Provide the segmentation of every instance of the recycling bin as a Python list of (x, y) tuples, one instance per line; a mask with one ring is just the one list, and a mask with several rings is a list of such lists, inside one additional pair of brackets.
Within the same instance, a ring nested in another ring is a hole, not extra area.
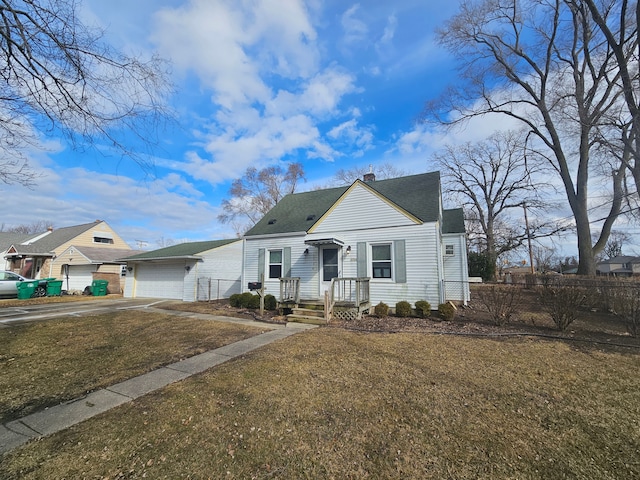
[(61, 295), (62, 285), (63, 281), (61, 280), (48, 280), (46, 287), (46, 295), (49, 296), (59, 296)]
[(16, 284), (18, 293), (17, 299), (28, 299), (33, 296), (38, 285), (38, 281), (24, 281)]
[(107, 289), (108, 281), (106, 280), (94, 280), (92, 283), (92, 295), (95, 296), (106, 296), (107, 294)]

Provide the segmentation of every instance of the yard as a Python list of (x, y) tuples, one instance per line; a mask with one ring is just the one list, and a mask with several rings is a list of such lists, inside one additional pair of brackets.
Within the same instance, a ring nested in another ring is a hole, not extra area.
[[(350, 331), (339, 325), (298, 334), (115, 409), (62, 432), (18, 448), (1, 459), (0, 477), (10, 479), (75, 478), (115, 479), (120, 478), (439, 478), (584, 478), (615, 479), (640, 477), (640, 350), (637, 345), (615, 346), (600, 342), (517, 336), (511, 337), (467, 336), (471, 333), (487, 333), (484, 323), (471, 329), (469, 319), (439, 327), (438, 322), (415, 324), (408, 333)], [(119, 353), (143, 348), (151, 332), (142, 321), (128, 333), (136, 339)], [(15, 398), (28, 396), (20, 382), (6, 390), (6, 376), (1, 377), (3, 405), (16, 404)], [(80, 329), (71, 319), (59, 323), (71, 338), (80, 337), (99, 323), (95, 318)], [(46, 367), (52, 378), (51, 357), (34, 362), (32, 372)], [(39, 354), (27, 330), (22, 341), (37, 359)], [(58, 340), (60, 357), (78, 342)], [(169, 337), (157, 339), (153, 350), (169, 350)], [(94, 355), (78, 353), (75, 361), (67, 358), (62, 364), (78, 361), (90, 363)], [(2, 376), (8, 361), (17, 361), (3, 358)], [(93, 370), (87, 365), (84, 376)]]

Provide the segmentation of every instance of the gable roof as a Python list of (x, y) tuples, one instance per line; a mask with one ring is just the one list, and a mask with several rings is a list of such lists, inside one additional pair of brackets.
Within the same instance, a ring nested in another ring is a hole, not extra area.
[(19, 244), (28, 240), (39, 234), (27, 234), (8, 232), (0, 232), (0, 252), (4, 252), (10, 247), (15, 244)]
[(308, 232), (315, 224), (353, 185), (360, 184), (370, 189), (423, 222), (434, 222), (439, 219), (440, 209), (440, 176), (439, 172), (421, 174), (370, 182), (363, 182), (357, 179), (351, 186), (347, 186), (292, 194), (286, 196), (279, 202), (252, 228), (244, 236), (265, 235), (298, 232)]
[(623, 256), (618, 256), (599, 262), (598, 265), (614, 264), (640, 263), (640, 257), (636, 256), (627, 256), (621, 255)]
[(204, 241), (183, 243), (167, 247), (122, 258), (120, 260), (128, 261), (151, 260), (190, 258), (199, 258), (197, 255), (206, 251), (221, 247), (228, 244), (240, 241), (239, 239), (228, 239), (224, 240)]
[(66, 255), (71, 254), (71, 249), (73, 249), (87, 260), (90, 264), (99, 264), (110, 263), (114, 264), (125, 263), (121, 260), (119, 260), (123, 254), (131, 253), (129, 254), (139, 253), (139, 251), (133, 250), (127, 250), (105, 247), (98, 247), (76, 246), (72, 245), (59, 255), (58, 258), (63, 257)]
[(23, 254), (49, 256), (53, 255), (54, 250), (64, 244), (70, 241), (81, 234), (103, 222), (101, 220), (97, 220), (92, 223), (60, 228), (52, 231), (46, 235), (32, 243), (25, 245), (18, 243), (12, 244), (12, 252), (15, 254)]

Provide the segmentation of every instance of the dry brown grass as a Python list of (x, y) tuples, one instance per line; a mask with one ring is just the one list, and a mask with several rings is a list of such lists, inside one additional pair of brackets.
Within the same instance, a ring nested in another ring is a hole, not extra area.
[(255, 328), (132, 310), (122, 312), (75, 318), (57, 319), (0, 329), (0, 421), (4, 422), (45, 407), (75, 398), (89, 392), (149, 371), (160, 366), (255, 335), (261, 331)]
[(0, 471), (6, 479), (78, 478), (199, 478), (357, 479), (364, 478), (611, 479), (640, 478), (640, 422), (640, 355), (635, 348), (603, 349), (582, 345), (578, 350), (569, 342), (529, 339), (501, 340), (427, 334), (352, 333), (338, 328), (322, 328), (291, 337), (106, 413), (60, 433), (22, 447), (3, 458)]

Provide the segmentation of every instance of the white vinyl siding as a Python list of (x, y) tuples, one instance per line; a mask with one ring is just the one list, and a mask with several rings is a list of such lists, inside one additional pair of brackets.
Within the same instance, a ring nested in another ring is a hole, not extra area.
[[(470, 300), (470, 293), (468, 280), (467, 269), (462, 267), (467, 265), (466, 244), (466, 239), (464, 235), (460, 234), (447, 234), (443, 236), (444, 249), (445, 253), (443, 260), (444, 278), (444, 291), (445, 300), (460, 301), (466, 302)], [(447, 253), (447, 247), (451, 247), (452, 253)]]
[[(357, 185), (330, 213), (327, 217), (314, 227), (313, 234), (328, 232), (347, 232), (356, 230), (415, 225), (415, 221), (361, 185)], [(375, 215), (370, 214), (375, 211)]]

